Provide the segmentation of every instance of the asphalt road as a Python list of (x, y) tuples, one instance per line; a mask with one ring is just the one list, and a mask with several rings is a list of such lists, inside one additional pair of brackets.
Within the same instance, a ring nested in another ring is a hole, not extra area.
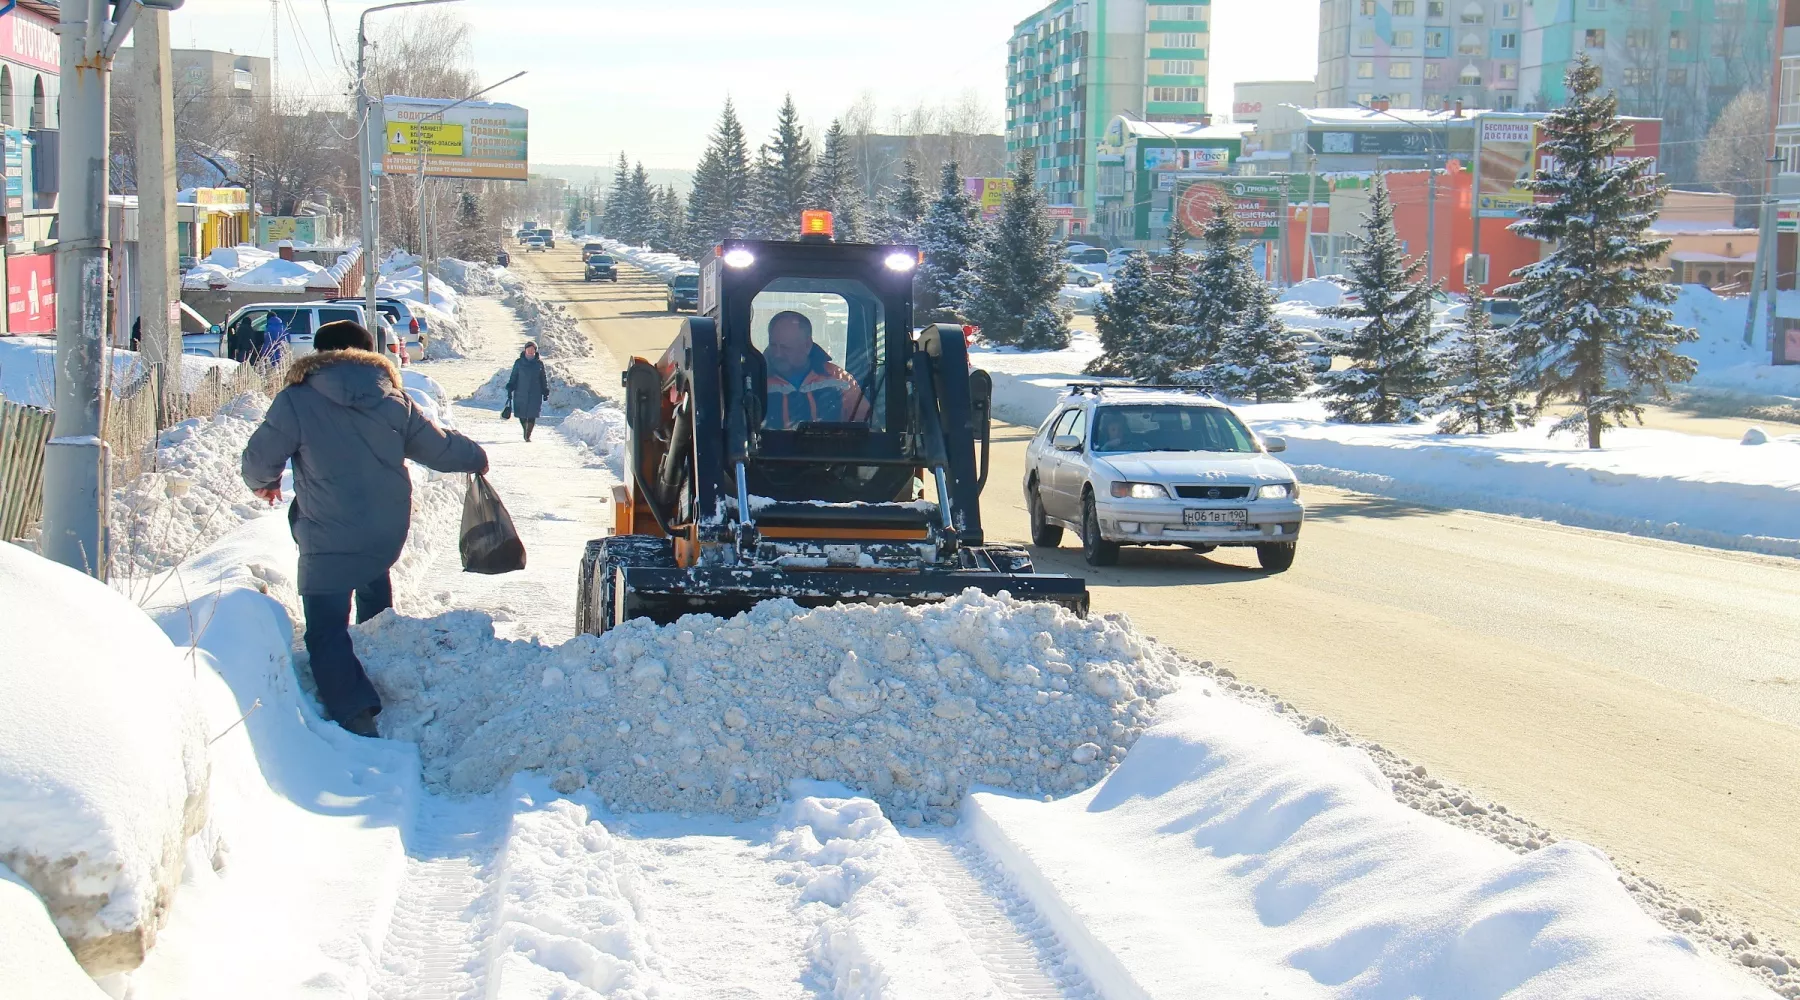
[[(1425, 507), (1323, 487), (1306, 486), (1309, 514), (1295, 567), (1280, 576), (1260, 573), (1249, 550), (1127, 550), (1115, 569), (1087, 568), (1075, 547), (1036, 552), (1039, 568), (1086, 577), (1097, 613), (1127, 613), (1137, 627), (1190, 656), (1229, 666), (1238, 676), (1478, 791), (1559, 834), (1596, 844), (1629, 867), (1704, 904), (1719, 905), (1795, 946), (1800, 939), (1800, 561), (1728, 552), (1500, 516)], [(663, 309), (661, 282), (627, 268), (619, 284), (583, 284), (575, 250), (516, 256), (526, 272), (541, 276), (617, 359), (659, 356), (679, 326)], [(983, 514), (990, 539), (1024, 540), (1027, 526), (1019, 492), (1028, 427), (999, 426)], [(1730, 435), (1742, 422), (1715, 422), (1702, 431)]]

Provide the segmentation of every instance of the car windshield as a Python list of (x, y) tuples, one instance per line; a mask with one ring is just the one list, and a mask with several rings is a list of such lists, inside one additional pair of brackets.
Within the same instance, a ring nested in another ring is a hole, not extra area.
[(1098, 453), (1149, 452), (1211, 452), (1252, 453), (1260, 450), (1254, 438), (1233, 413), (1223, 407), (1170, 404), (1108, 405), (1097, 410), (1091, 449)]
[(611, 257), (596, 254), (588, 257), (588, 263), (594, 265), (611, 266), (614, 262)]
[(677, 289), (698, 289), (699, 276), (695, 274), (683, 274), (681, 275), (676, 275), (673, 280), (673, 287)]

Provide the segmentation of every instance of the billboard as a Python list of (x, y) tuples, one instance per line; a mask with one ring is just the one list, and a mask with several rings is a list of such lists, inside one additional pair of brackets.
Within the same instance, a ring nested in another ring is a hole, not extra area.
[(1435, 140), (1424, 131), (1412, 128), (1384, 128), (1377, 130), (1331, 130), (1315, 128), (1309, 131), (1308, 138), (1311, 148), (1322, 154), (1340, 155), (1411, 156), (1422, 157), (1431, 154)]
[(969, 177), (964, 179), (965, 189), (983, 219), (991, 219), (997, 216), (1006, 195), (1010, 193), (1013, 187), (1012, 178)]
[(1516, 218), (1523, 207), (1532, 203), (1533, 195), (1522, 185), (1534, 176), (1536, 138), (1536, 120), (1528, 118), (1493, 118), (1484, 116), (1480, 122), (1477, 153), (1479, 182), (1477, 212), (1482, 218)]
[(1143, 169), (1154, 172), (1207, 173), (1223, 174), (1229, 171), (1231, 149), (1226, 147), (1142, 147)]
[(1288, 180), (1284, 177), (1243, 177), (1224, 179), (1191, 179), (1177, 187), (1172, 218), (1191, 236), (1199, 236), (1214, 213), (1214, 205), (1228, 200), (1232, 203), (1245, 238), (1252, 240), (1274, 240), (1280, 237), (1282, 197)]
[(388, 96), (382, 102), (384, 126), (381, 144), (381, 172), (405, 175), (418, 173), (418, 154), (424, 154), (427, 177), (527, 181), (528, 177), (528, 111), (515, 105), (483, 102), (456, 103), (448, 100)]
[(55, 253), (8, 255), (4, 258), (7, 295), (7, 332), (14, 335), (54, 333), (56, 326)]

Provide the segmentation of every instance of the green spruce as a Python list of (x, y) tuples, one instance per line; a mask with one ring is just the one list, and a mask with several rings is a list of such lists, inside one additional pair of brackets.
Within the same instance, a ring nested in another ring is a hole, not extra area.
[(1521, 300), (1521, 317), (1507, 332), (1521, 384), (1532, 396), (1527, 415), (1534, 418), (1549, 404), (1572, 401), (1577, 409), (1552, 426), (1552, 432), (1585, 432), (1589, 448), (1600, 448), (1604, 429), (1642, 420), (1642, 399), (1669, 400), (1669, 386), (1692, 378), (1696, 362), (1677, 353), (1678, 345), (1698, 340), (1696, 331), (1676, 325), (1668, 307), (1677, 297), (1666, 270), (1656, 266), (1671, 244), (1647, 234), (1667, 187), (1649, 159), (1619, 160), (1619, 151), (1631, 140), (1631, 127), (1618, 118), (1616, 96), (1599, 94), (1602, 72), (1584, 56), (1566, 75), (1570, 101), (1540, 122), (1540, 168), (1528, 187), (1537, 197), (1511, 229), (1552, 247), (1541, 260), (1512, 273), (1517, 282), (1500, 291)]
[(1056, 236), (1044, 194), (1035, 184), (1035, 155), (1029, 150), (1019, 156), (1013, 175), (1013, 186), (1002, 202), (1000, 212), (977, 253), (973, 269), (975, 277), (966, 309), (970, 320), (981, 328), (984, 340), (1031, 350), (1055, 350), (1069, 345), (1069, 312), (1058, 302), (1066, 268), (1061, 256), (1065, 241)]
[(1212, 362), (1205, 368), (1204, 381), (1215, 391), (1236, 399), (1247, 399), (1257, 403), (1290, 400), (1302, 394), (1312, 383), (1311, 365), (1296, 334), (1275, 314), (1275, 294), (1261, 277), (1253, 274), (1254, 281), (1247, 289), (1248, 305), (1224, 332)]
[(848, 146), (848, 136), (840, 121), (834, 120), (825, 134), (823, 146), (813, 172), (808, 207), (830, 211), (834, 219), (836, 239), (845, 242), (862, 242), (867, 235), (862, 190), (856, 179), (856, 173)]
[(951, 160), (942, 167), (939, 193), (920, 225), (919, 242), (924, 259), (915, 277), (915, 321), (921, 324), (963, 322), (970, 277), (969, 269), (977, 247), (979, 233), (974, 203), (966, 191), (957, 164)]
[(1438, 381), (1442, 388), (1430, 407), (1445, 414), (1440, 426), (1444, 433), (1492, 434), (1515, 429), (1519, 421), (1518, 391), (1508, 344), (1491, 326), (1484, 299), (1477, 288), (1472, 293), (1455, 338), (1438, 357)]
[(1159, 322), (1161, 287), (1148, 256), (1140, 251), (1132, 251), (1115, 273), (1109, 289), (1103, 294), (1095, 312), (1095, 324), (1102, 351), (1085, 369), (1088, 374), (1141, 379), (1154, 366), (1145, 355), (1163, 340), (1162, 332), (1156, 329)]

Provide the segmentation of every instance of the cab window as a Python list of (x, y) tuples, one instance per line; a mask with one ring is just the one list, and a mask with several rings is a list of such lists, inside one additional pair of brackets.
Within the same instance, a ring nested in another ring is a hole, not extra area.
[(752, 344), (762, 355), (769, 374), (765, 427), (788, 430), (804, 423), (885, 423), (884, 313), (879, 297), (859, 281), (848, 279), (787, 278), (772, 280), (751, 302)]

